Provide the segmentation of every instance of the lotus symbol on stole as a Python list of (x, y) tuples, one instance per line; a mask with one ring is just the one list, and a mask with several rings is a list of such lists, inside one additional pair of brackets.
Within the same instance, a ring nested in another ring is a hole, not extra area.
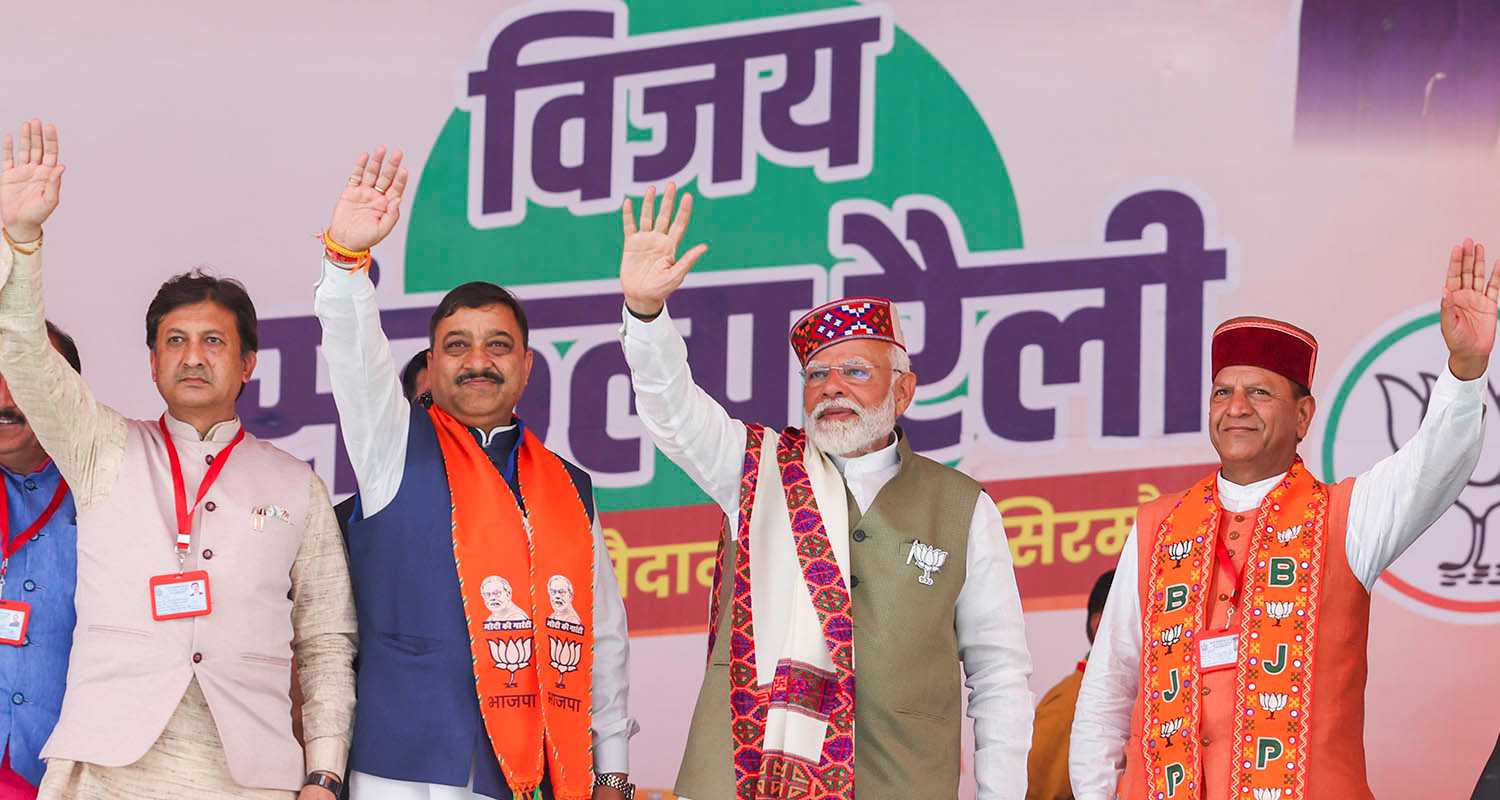
[(1277, 541), (1284, 546), (1288, 544), (1300, 535), (1303, 525), (1296, 525), (1276, 533)]
[(918, 579), (921, 584), (928, 586), (934, 586), (932, 573), (941, 569), (945, 562), (948, 555), (947, 551), (915, 540), (912, 544), (908, 554), (907, 564), (914, 564), (924, 571)]
[(1281, 800), (1283, 793), (1283, 788), (1278, 787), (1274, 788), (1256, 788), (1252, 789), (1254, 800)]
[(1160, 643), (1166, 647), (1166, 652), (1170, 654), (1174, 645), (1180, 641), (1183, 629), (1183, 625), (1179, 624), (1170, 627), (1162, 631), (1160, 635)]
[(530, 636), (508, 639), (488, 639), (489, 650), (497, 668), (507, 671), (511, 674), (505, 688), (514, 688), (517, 682), (516, 673), (529, 665), (532, 658), (533, 642)]
[(1166, 741), (1168, 747), (1172, 746), (1172, 737), (1177, 734), (1182, 727), (1184, 720), (1180, 717), (1161, 723), (1160, 728), (1160, 738)]
[(1288, 701), (1288, 695), (1284, 693), (1260, 693), (1258, 697), (1259, 703), (1264, 710), (1270, 713), (1268, 719), (1273, 719), (1276, 712), (1284, 709)]
[(550, 656), (551, 666), (560, 672), (556, 687), (565, 689), (564, 680), (567, 674), (577, 670), (581, 654), (581, 641), (571, 641), (549, 636)]
[(1192, 540), (1184, 540), (1168, 544), (1168, 549), (1169, 557), (1174, 560), (1174, 567), (1180, 567), (1182, 561), (1186, 559), (1192, 550), (1193, 544)]
[(1294, 603), (1290, 601), (1269, 601), (1264, 604), (1264, 608), (1267, 615), (1274, 620), (1273, 626), (1280, 626), (1282, 620), (1289, 618), (1292, 614), (1294, 609)]

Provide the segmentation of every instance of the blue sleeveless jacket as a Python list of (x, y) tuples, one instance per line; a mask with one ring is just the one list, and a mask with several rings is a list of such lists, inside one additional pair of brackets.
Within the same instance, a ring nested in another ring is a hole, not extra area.
[[(395, 780), (465, 786), (473, 773), (473, 791), (488, 797), (511, 799), (484, 728), (474, 684), (470, 644), (461, 601), (451, 536), (451, 496), (436, 432), (426, 410), (417, 404), (411, 414), (404, 473), (395, 499), (368, 519), (356, 507), (348, 527), (349, 559), (360, 632), (356, 707), (350, 769)], [(518, 420), (515, 430), (498, 434), (485, 451), (515, 493), (516, 455), (523, 427)], [(595, 514), (590, 479), (580, 468), (563, 460), (591, 520)]]

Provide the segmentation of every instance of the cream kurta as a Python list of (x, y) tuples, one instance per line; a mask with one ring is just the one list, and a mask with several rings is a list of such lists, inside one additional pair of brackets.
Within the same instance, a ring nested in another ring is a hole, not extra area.
[[(0, 368), (32, 426), (70, 484), (81, 515), (107, 499), (116, 484), (125, 455), (129, 421), (96, 401), (81, 378), (44, 344), (42, 355), (36, 351), (36, 341), (46, 342), (41, 301), (40, 255), (22, 256), (0, 246)], [(342, 773), (350, 740), (354, 694), (352, 663), (355, 650), (355, 616), (344, 550), (325, 486), (313, 475), (303, 536), (290, 571), (292, 647), (305, 700), (302, 708), (306, 767)], [(292, 792), (246, 789), (230, 778), (226, 756), (204, 695), (195, 677), (155, 743), (140, 760), (119, 768), (51, 759), (40, 791), (43, 798), (159, 798), (184, 794), (212, 798), (290, 797)], [(216, 425), (202, 440), (226, 445), (239, 429), (238, 419)], [(177, 440), (186, 433), (198, 438), (188, 425), (168, 417), (168, 425)], [(204, 467), (186, 465), (190, 495)], [(160, 489), (170, 497), (170, 485)]]

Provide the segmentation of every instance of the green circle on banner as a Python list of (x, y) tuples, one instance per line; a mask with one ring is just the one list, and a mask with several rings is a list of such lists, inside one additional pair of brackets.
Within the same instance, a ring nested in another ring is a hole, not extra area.
[(1340, 385), (1329, 413), (1329, 420), (1326, 426), (1321, 450), (1323, 482), (1332, 484), (1339, 480), (1334, 465), (1334, 447), (1342, 415), (1352, 392), (1360, 379), (1377, 359), (1398, 342), (1417, 331), (1440, 322), (1440, 314), (1434, 313), (1416, 318), (1385, 335), (1356, 362)]
[[(739, 196), (701, 199), (684, 243), (708, 242), (712, 249), (695, 270), (702, 272), (753, 265), (832, 264), (827, 241), (829, 208), (840, 199), (864, 198), (888, 205), (904, 194), (930, 194), (940, 196), (967, 225), (968, 242), (975, 251), (1018, 248), (1022, 243), (1018, 207), (1002, 157), (982, 117), (957, 82), (925, 48), (897, 27), (892, 48), (877, 60), (873, 167), (866, 178), (824, 184), (811, 169), (758, 161), (753, 191)], [(411, 205), (404, 269), (406, 292), (442, 292), (469, 280), (486, 280), (512, 286), (616, 277), (621, 234), (618, 210), (581, 217), (567, 209), (528, 204), (523, 221), (515, 226), (480, 230), (470, 226), (467, 215), (470, 136), (469, 112), (456, 109), (449, 117), (431, 150)], [(662, 0), (629, 2), (628, 24), (633, 35), (853, 5), (845, 2), (767, 2), (681, 3)]]
[[(964, 90), (928, 50), (894, 25), (890, 50), (875, 59), (873, 150), (867, 176), (824, 183), (812, 168), (780, 165), (762, 157), (755, 163), (753, 185), (746, 193), (698, 200), (683, 248), (703, 241), (712, 248), (694, 272), (798, 265), (835, 266), (828, 239), (830, 208), (842, 199), (865, 199), (889, 206), (901, 197), (916, 194), (939, 196), (965, 224), (966, 243), (975, 252), (1021, 248), (1020, 218), (1011, 182), (994, 137)], [(525, 217), (513, 225), (479, 229), (469, 219), (471, 112), (456, 107), (445, 122), (426, 160), (411, 205), (404, 260), (405, 293), (443, 292), (469, 280), (485, 280), (512, 287), (616, 278), (622, 234), (618, 208), (582, 216), (567, 208), (540, 205), (518, 195)], [(632, 36), (860, 5), (836, 0), (697, 3), (640, 0), (628, 3), (627, 25)], [(648, 485), (597, 489), (601, 510), (616, 510), (692, 505), (707, 499), (679, 469), (658, 453)], [(648, 138), (650, 133), (631, 127), (626, 134), (632, 142)], [(691, 180), (681, 190), (699, 194)], [(467, 70), (477, 67), (477, 58), (464, 61)], [(537, 10), (567, 8), (550, 3)]]

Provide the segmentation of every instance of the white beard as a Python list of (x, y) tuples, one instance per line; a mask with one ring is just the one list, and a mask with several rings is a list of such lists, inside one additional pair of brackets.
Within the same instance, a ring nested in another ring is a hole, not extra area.
[[(811, 442), (820, 450), (827, 454), (844, 457), (867, 450), (886, 440), (895, 428), (896, 414), (895, 385), (878, 407), (867, 409), (846, 398), (825, 400), (817, 405), (811, 414), (804, 412), (804, 427)], [(847, 409), (856, 413), (857, 419), (850, 421), (819, 420), (817, 416), (831, 409)]]

